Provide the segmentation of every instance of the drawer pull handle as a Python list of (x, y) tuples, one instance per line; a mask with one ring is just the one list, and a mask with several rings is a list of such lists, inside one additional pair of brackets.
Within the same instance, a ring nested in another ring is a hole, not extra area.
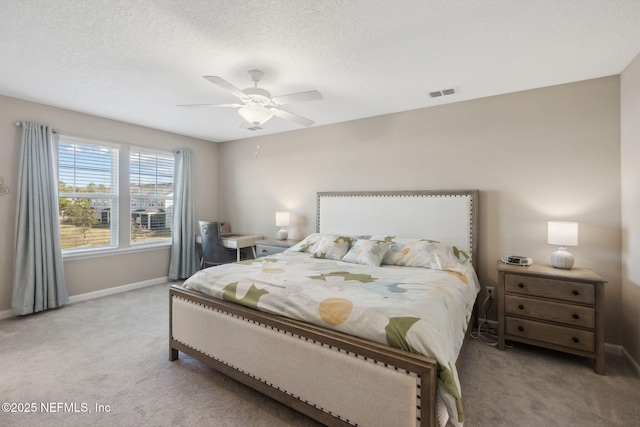
[(523, 308), (525, 307), (521, 304), (517, 307), (521, 310), (525, 309)]
[(524, 284), (523, 283), (519, 283), (518, 286), (520, 288), (524, 288)]
[(575, 313), (572, 315), (573, 319), (577, 319), (575, 320), (579, 319), (579, 315)]
[(573, 295), (577, 296), (579, 295), (579, 291), (577, 290), (573, 290), (572, 293)]
[(579, 343), (580, 341), (578, 337), (573, 337), (572, 339), (574, 343)]
[(518, 326), (518, 330), (522, 332), (524, 331), (524, 327), (522, 326)]

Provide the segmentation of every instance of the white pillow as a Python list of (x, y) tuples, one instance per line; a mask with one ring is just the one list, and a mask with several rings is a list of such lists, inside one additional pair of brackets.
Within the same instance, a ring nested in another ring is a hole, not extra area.
[(358, 239), (354, 244), (346, 255), (342, 259), (341, 261), (372, 266), (380, 266), (387, 250), (392, 243), (375, 240)]
[(317, 248), (313, 254), (314, 259), (315, 258), (337, 260), (341, 260), (348, 251), (354, 239), (352, 237), (346, 236), (326, 235), (319, 241)]
[(442, 270), (449, 269), (455, 269), (459, 263), (466, 261), (469, 257), (465, 252), (458, 249), (436, 241), (426, 239), (410, 238), (400, 238), (393, 236), (373, 236), (372, 239), (390, 242), (391, 244), (383, 259), (382, 264), (403, 266), (418, 267)]
[(312, 233), (304, 239), (293, 246), (287, 249), (286, 248), (286, 252), (292, 251), (293, 252), (299, 252), (314, 253), (317, 248), (320, 241), (325, 235), (320, 233)]

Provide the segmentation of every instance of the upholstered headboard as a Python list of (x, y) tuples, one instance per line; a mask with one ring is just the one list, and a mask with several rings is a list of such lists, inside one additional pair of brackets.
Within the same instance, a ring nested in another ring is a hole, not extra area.
[(468, 252), (471, 256), (473, 266), (478, 267), (477, 251), (478, 237), (478, 190), (457, 190), (453, 191), (386, 191), (364, 192), (317, 192), (317, 231), (323, 233), (362, 235), (370, 235), (383, 234), (400, 236), (425, 238), (453, 245)]

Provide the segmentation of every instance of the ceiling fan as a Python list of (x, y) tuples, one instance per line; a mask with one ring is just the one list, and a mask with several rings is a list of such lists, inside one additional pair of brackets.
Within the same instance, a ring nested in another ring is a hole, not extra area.
[(318, 100), (324, 99), (322, 95), (316, 90), (272, 97), (269, 91), (258, 87), (258, 83), (265, 76), (261, 70), (249, 70), (248, 74), (254, 83), (254, 87), (250, 87), (243, 90), (239, 89), (218, 76), (204, 76), (204, 78), (226, 90), (238, 98), (243, 104), (202, 104), (180, 105), (182, 107), (220, 107), (239, 108), (238, 113), (248, 125), (247, 129), (252, 130), (262, 129), (260, 126), (275, 116), (292, 121), (306, 127), (313, 125), (314, 121), (281, 109), (280, 106), (299, 102)]

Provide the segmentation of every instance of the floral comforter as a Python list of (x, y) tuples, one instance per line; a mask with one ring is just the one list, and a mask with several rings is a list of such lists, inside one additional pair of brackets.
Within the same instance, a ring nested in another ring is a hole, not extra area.
[(474, 270), (470, 265), (460, 264), (460, 268), (448, 270), (390, 266), (375, 267), (330, 260), (312, 258), (308, 253), (286, 252), (269, 257), (248, 260), (201, 270), (186, 281), (183, 286), (218, 298), (263, 311), (296, 319), (434, 358), (438, 361), (439, 392), (453, 423), (461, 423), (464, 419), (460, 394), (460, 386), (455, 365), (480, 287)]

